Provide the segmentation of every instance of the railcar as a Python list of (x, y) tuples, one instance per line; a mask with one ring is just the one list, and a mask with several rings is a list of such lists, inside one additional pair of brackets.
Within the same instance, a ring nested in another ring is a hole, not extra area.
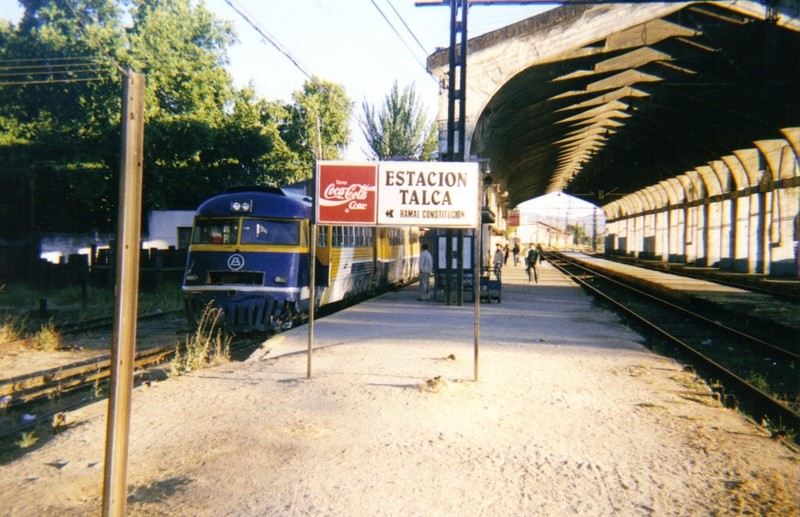
[[(288, 189), (265, 187), (234, 188), (205, 201), (197, 208), (182, 286), (189, 322), (196, 325), (207, 305), (221, 309), (226, 328), (234, 332), (288, 329), (308, 313), (312, 198)], [(394, 228), (339, 226), (318, 226), (316, 251), (315, 300), (318, 307), (347, 301), (414, 280), (417, 276), (419, 249), (419, 231), (414, 228)]]

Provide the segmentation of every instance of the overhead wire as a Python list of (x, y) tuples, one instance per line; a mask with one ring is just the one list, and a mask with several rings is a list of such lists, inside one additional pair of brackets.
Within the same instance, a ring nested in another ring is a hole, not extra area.
[[(396, 28), (377, 4), (374, 0), (370, 0), (372, 4), (386, 22), (397, 36), (403, 44), (413, 55), (414, 53), (413, 51), (406, 41), (405, 41)], [(420, 61), (416, 55), (414, 55), (414, 59), (418, 62), (423, 69), (427, 71), (426, 65)]]
[[(102, 56), (93, 55), (85, 56), (61, 56), (26, 58), (4, 59), (0, 60), (0, 77), (7, 78), (0, 81), (0, 86), (15, 86), (87, 82), (103, 80), (107, 78), (100, 74), (109, 72), (103, 65), (108, 60), (115, 68), (119, 72), (126, 76), (130, 74), (102, 47), (99, 50)], [(79, 25), (86, 31), (87, 27), (82, 18), (75, 9), (70, 0), (66, 0), (65, 4)], [(35, 79), (31, 77), (51, 75), (48, 79)], [(94, 74), (89, 76), (85, 74)]]
[[(106, 78), (101, 74), (109, 72), (107, 68), (103, 66), (104, 62), (91, 56), (86, 57), (34, 58), (0, 60), (0, 86), (13, 86), (54, 83), (67, 83), (93, 81), (98, 81)], [(51, 76), (47, 79), (36, 78), (36, 77)]]
[[(287, 57), (292, 64), (315, 85), (319, 87), (323, 92), (327, 91), (326, 85), (302, 65), (298, 59), (293, 56), (289, 50), (285, 47), (272, 35), (265, 29), (235, 0), (224, 0), (235, 12), (263, 38), (261, 42), (266, 41), (286, 57)], [(351, 110), (351, 106), (339, 104), (339, 98), (331, 96), (329, 99), (342, 109)], [(353, 110), (350, 114), (355, 117), (359, 124), (364, 124), (363, 120), (358, 113)]]
[(356, 23), (341, 9), (340, 5), (337, 5), (336, 0), (327, 0), (337, 11), (339, 15), (346, 21), (348, 26), (345, 25), (338, 16), (334, 16), (320, 0), (315, 0), (315, 3), (322, 9), (344, 29), (351, 35), (360, 35), (362, 41), (372, 49), (375, 56), (383, 62), (390, 69), (396, 66), (396, 62), (392, 60), (390, 56), (386, 54), (383, 47), (377, 43), (367, 34), (362, 29), (361, 24)]
[[(129, 76), (129, 70), (124, 69), (115, 58), (111, 56), (105, 48), (100, 47), (100, 52), (112, 63), (116, 70), (125, 76)], [(83, 20), (79, 15), (72, 4), (71, 0), (65, 0), (65, 3), (75, 18), (84, 30), (88, 29), (87, 28)]]
[(90, 78), (60, 79), (36, 80), (14, 81), (0, 81), (0, 86), (34, 85), (41, 84), (74, 83), (84, 82), (101, 81), (106, 79), (103, 77), (92, 77)]
[[(299, 60), (292, 55), (290, 51), (256, 21), (254, 17), (247, 12), (236, 0), (224, 0), (238, 14), (243, 18), (245, 22), (249, 25), (271, 45), (275, 48), (282, 54), (289, 59), (293, 66), (294, 66), (314, 84), (325, 91), (325, 85), (313, 74), (302, 65)], [(347, 108), (347, 106), (338, 106), (342, 108)], [(335, 103), (335, 98), (331, 98)]]
[[(273, 35), (268, 32), (237, 0), (225, 0), (226, 3), (252, 28), (262, 37), (262, 42), (267, 42), (290, 61), (295, 68), (296, 68), (314, 84), (318, 86), (324, 91), (325, 86)], [(408, 50), (414, 55), (414, 51), (409, 46), (386, 15), (375, 2), (371, 0), (372, 4), (378, 11), (386, 22)], [(426, 52), (424, 48), (405, 22), (393, 6), (391, 6), (395, 12), (420, 46), (424, 52)], [(428, 72), (425, 65), (415, 55), (414, 58), (438, 85), (438, 80)], [(364, 120), (354, 109), (351, 113), (362, 126), (364, 125)], [(349, 106), (339, 106), (343, 108), (349, 108)], [(320, 7), (324, 9), (322, 5), (317, 2)], [(335, 98), (330, 98), (335, 102)]]
[(426, 56), (430, 54), (425, 48), (415, 34), (411, 29), (392, 3), (392, 0), (386, 0), (389, 5), (395, 14), (415, 41)]
[(278, 40), (258, 23), (239, 3), (234, 0), (225, 0), (226, 3), (238, 14), (261, 36), (283, 55), (288, 58), (293, 65), (307, 77), (313, 80), (313, 75), (300, 63), (298, 59), (291, 54)]

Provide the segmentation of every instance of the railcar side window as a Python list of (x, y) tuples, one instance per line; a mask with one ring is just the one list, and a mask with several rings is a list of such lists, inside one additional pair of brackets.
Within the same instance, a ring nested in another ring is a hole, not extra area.
[(344, 227), (340, 226), (333, 226), (332, 229), (332, 247), (344, 247)]
[(328, 242), (327, 238), (330, 227), (321, 225), (317, 227), (318, 230), (317, 247), (327, 247), (327, 242)]
[(299, 222), (290, 220), (287, 221), (275, 220), (243, 219), (242, 232), (241, 244), (265, 244), (288, 245), (299, 245), (300, 237)]
[(238, 231), (238, 219), (196, 219), (192, 236), (192, 244), (231, 244), (236, 242)]

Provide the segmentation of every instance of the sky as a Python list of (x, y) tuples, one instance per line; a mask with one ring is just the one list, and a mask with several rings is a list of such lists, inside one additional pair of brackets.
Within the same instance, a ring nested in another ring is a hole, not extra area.
[[(363, 101), (379, 109), (395, 81), (401, 89), (412, 84), (431, 121), (437, 117), (439, 89), (437, 81), (424, 70), (427, 57), (437, 49), (449, 46), (449, 5), (416, 7), (414, 0), (205, 0), (205, 4), (217, 17), (233, 22), (239, 41), (229, 49), (230, 64), (228, 68), (237, 87), (252, 84), (257, 94), (270, 100), (290, 101), (293, 92), (301, 89), (309, 74), (341, 84), (354, 103), (354, 115), (361, 115)], [(540, 13), (554, 5), (475, 6), (469, 7), (467, 34), (471, 38)], [(355, 117), (351, 124), (351, 144), (344, 159), (360, 161), (367, 159), (366, 144)], [(16, 0), (0, 0), (0, 16), (16, 23), (23, 11)]]
[[(520, 212), (521, 220), (528, 223), (539, 221), (564, 229), (567, 223), (583, 226), (585, 231), (591, 232), (595, 210), (597, 206), (580, 198), (558, 192), (544, 195), (524, 202), (516, 207)], [(602, 210), (597, 209), (598, 230), (602, 233), (604, 226), (605, 217)]]
[[(450, 29), (450, 9), (447, 5), (417, 7), (412, 0), (207, 0), (207, 6), (220, 17), (234, 22), (240, 43), (232, 48), (230, 70), (238, 87), (252, 82), (257, 92), (267, 98), (290, 101), (292, 92), (300, 89), (310, 74), (344, 85), (347, 94), (355, 103), (354, 114), (361, 115), (363, 101), (379, 109), (395, 81), (401, 89), (412, 84), (431, 121), (436, 118), (439, 101), (439, 84), (425, 69), (427, 56), (436, 50), (449, 45)], [(469, 8), (467, 34), (473, 37), (535, 15), (553, 6), (473, 6)], [(356, 119), (351, 122), (352, 143), (346, 155), (347, 160), (366, 160), (366, 144)], [(238, 8), (263, 32), (291, 55), (291, 59), (278, 50), (238, 13)]]

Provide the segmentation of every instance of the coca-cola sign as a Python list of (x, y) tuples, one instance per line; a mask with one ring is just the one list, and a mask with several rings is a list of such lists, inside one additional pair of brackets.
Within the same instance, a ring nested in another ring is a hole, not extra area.
[(319, 163), (317, 173), (317, 222), (323, 224), (353, 224), (376, 225), (377, 190), (377, 163), (371, 164), (350, 164), (342, 162), (336, 163)]

